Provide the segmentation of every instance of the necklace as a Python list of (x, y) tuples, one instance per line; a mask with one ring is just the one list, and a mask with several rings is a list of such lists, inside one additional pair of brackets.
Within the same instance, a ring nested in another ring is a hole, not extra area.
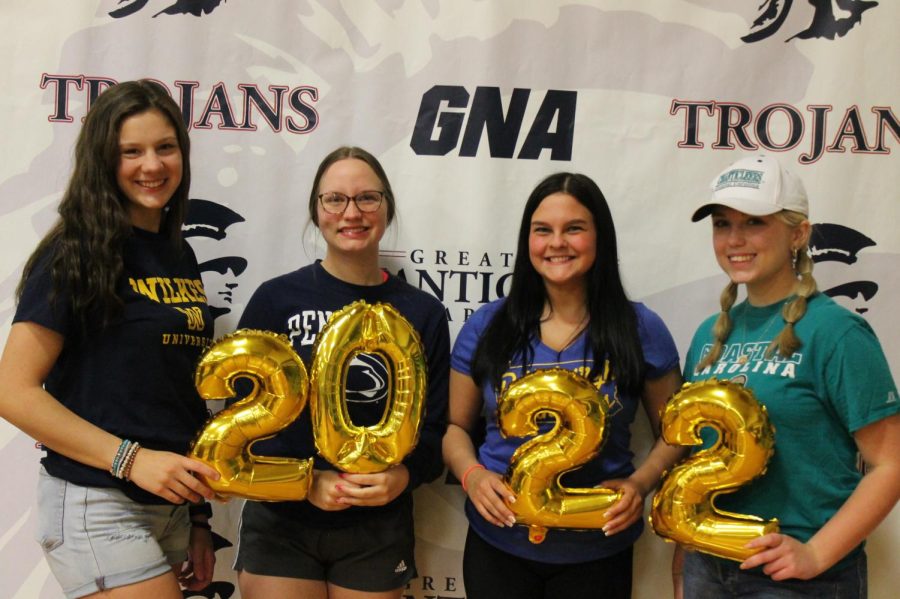
[[(586, 310), (581, 318), (569, 331), (565, 338), (561, 335), (565, 333), (565, 326), (559, 335), (548, 335), (545, 337), (542, 331), (542, 342), (556, 351), (559, 355), (574, 342), (584, 330), (589, 318), (589, 314)], [(545, 319), (541, 321), (541, 325), (548, 324), (553, 316), (552, 309)]]
[[(747, 312), (749, 303), (745, 303), (742, 308), (741, 315), (741, 329), (740, 336), (742, 340), (741, 342), (745, 342), (747, 338)], [(767, 322), (765, 328), (760, 336), (762, 341), (766, 341), (766, 339), (772, 326), (781, 314), (781, 308), (779, 307)], [(751, 357), (747, 354), (743, 353), (737, 358), (737, 363), (742, 365), (747, 363)]]

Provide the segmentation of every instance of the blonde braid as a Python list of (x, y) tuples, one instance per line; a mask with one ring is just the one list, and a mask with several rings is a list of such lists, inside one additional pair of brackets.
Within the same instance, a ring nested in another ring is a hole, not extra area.
[[(801, 347), (802, 343), (795, 333), (795, 325), (805, 315), (808, 299), (817, 292), (817, 284), (812, 274), (813, 262), (809, 252), (808, 244), (804, 243), (799, 250), (795, 270), (798, 277), (798, 282), (795, 289), (795, 297), (783, 306), (782, 315), (786, 325), (773, 340), (766, 352), (766, 358), (774, 355), (776, 349), (781, 357), (788, 358)], [(776, 215), (790, 226), (795, 227), (806, 220), (806, 216), (799, 213), (784, 210)]]
[(730, 334), (733, 325), (729, 313), (737, 298), (737, 285), (730, 281), (720, 296), (720, 304), (721, 310), (715, 323), (712, 331), (714, 339), (714, 344), (712, 348), (696, 366), (694, 371), (700, 371), (712, 365), (721, 355), (724, 343)]

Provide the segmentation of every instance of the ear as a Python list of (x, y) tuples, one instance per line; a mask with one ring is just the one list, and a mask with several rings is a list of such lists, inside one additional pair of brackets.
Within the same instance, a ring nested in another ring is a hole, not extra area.
[(792, 247), (798, 249), (806, 247), (809, 241), (811, 233), (811, 223), (807, 220), (803, 220), (799, 225), (793, 228), (792, 233)]

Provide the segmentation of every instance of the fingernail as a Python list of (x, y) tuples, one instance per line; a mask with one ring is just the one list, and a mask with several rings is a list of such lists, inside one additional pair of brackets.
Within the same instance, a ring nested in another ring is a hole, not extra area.
[(338, 484), (334, 486), (338, 491), (343, 492), (343, 488), (342, 485)]

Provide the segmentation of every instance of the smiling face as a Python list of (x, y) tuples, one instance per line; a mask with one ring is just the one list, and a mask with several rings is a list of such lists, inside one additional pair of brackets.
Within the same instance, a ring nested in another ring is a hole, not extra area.
[(182, 181), (182, 154), (174, 127), (159, 110), (150, 110), (127, 118), (122, 123), (119, 135), (119, 161), (117, 171), (117, 182), (120, 190), (128, 200), (127, 209), (133, 226), (152, 231), (158, 231), (162, 217), (162, 211)]
[(531, 264), (544, 281), (545, 286), (566, 287), (572, 285), (584, 286), (587, 274), (590, 270), (596, 258), (597, 233), (591, 212), (573, 196), (559, 191), (544, 198), (532, 215), (528, 243)]
[[(383, 201), (375, 212), (361, 212), (354, 201), (350, 201), (342, 214), (333, 214), (325, 211), (319, 202), (317, 206), (317, 219), (318, 227), (327, 245), (327, 253), (326, 260), (342, 257), (365, 256), (377, 260), (378, 246), (387, 226), (387, 201)], [(338, 192), (350, 197), (354, 197), (364, 191), (384, 191), (380, 179), (369, 165), (361, 159), (349, 158), (336, 161), (322, 175), (317, 193)]]
[(766, 305), (779, 301), (792, 293), (797, 282), (792, 262), (792, 250), (804, 247), (809, 229), (808, 220), (797, 227), (791, 227), (775, 215), (755, 216), (722, 206), (716, 206), (712, 213), (714, 251), (719, 265), (735, 284), (746, 284), (749, 301), (755, 305)]

